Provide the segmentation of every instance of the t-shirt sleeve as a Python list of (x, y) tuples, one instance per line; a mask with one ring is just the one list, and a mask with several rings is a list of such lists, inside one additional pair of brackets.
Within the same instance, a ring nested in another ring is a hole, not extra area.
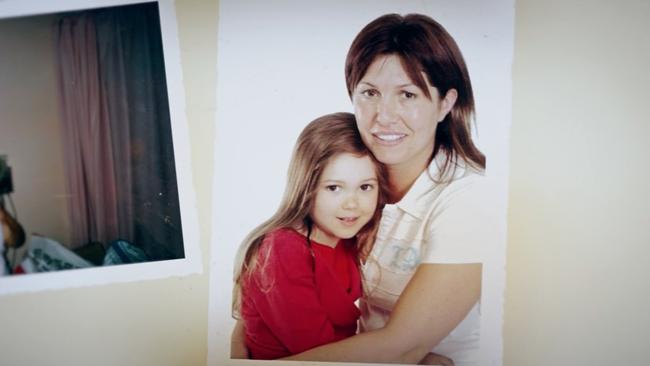
[(316, 290), (312, 256), (305, 243), (294, 240), (282, 240), (273, 237), (265, 240), (260, 251), (260, 259), (258, 268), (253, 275), (245, 296), (251, 296), (257, 311), (265, 323), (278, 340), (293, 354), (336, 340), (333, 326), (321, 304)]
[(429, 218), (427, 237), (424, 242), (423, 263), (482, 263), (485, 259), (485, 253), (490, 243), (494, 241), (495, 216), (490, 209), (493, 205), (494, 192), (490, 192), (489, 186), (484, 176), (476, 176), (463, 181), (451, 183), (440, 196), (433, 208), (433, 212)]

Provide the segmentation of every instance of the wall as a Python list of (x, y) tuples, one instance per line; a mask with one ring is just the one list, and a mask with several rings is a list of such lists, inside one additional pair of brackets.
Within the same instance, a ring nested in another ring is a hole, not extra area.
[(7, 296), (0, 297), (0, 365), (204, 365), (207, 352), (207, 314), (208, 292), (207, 288), (210, 229), (208, 225), (210, 221), (213, 147), (212, 146), (215, 104), (217, 16), (217, 1), (200, 1), (183, 0), (176, 3), (190, 137), (192, 147), (193, 175), (197, 196), (204, 274), (184, 277), (116, 284), (94, 287)]
[[(647, 115), (650, 51), (646, 38), (650, 30), (650, 5), (639, 1), (563, 1), (517, 0), (511, 165), (508, 258), (504, 334), (504, 364), (508, 366), (531, 365), (647, 364), (645, 330), (650, 328), (650, 275), (647, 264), (650, 253), (648, 169), (650, 125)], [(0, 302), (0, 362), (4, 365), (203, 365), (207, 348), (207, 273), (195, 276), (43, 293), (1, 297)], [(212, 149), (216, 50), (217, 2), (182, 0), (176, 4), (192, 146), (193, 170), (198, 197), (202, 252), (205, 265), (209, 256)]]
[(62, 243), (68, 243), (70, 234), (63, 173), (63, 156), (54, 60), (55, 60), (51, 28), (53, 16), (40, 16), (0, 21), (0, 45), (7, 50), (0, 59), (0, 135), (0, 154), (8, 154), (9, 164), (12, 168), (14, 191), (11, 196), (15, 204), (18, 216), (27, 233), (36, 232), (54, 239)]
[(648, 117), (650, 48), (650, 4), (642, 1), (546, 1), (518, 0), (516, 4), (516, 33), (513, 78), (513, 122), (511, 140), (510, 205), (504, 340), (504, 365), (647, 365), (647, 340), (645, 335), (650, 325), (650, 245), (650, 213), (650, 173), (648, 169), (650, 122)]

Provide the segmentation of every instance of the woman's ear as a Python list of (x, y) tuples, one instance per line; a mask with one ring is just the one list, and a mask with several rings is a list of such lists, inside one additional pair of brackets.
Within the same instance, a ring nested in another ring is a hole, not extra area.
[(447, 91), (445, 95), (441, 100), (440, 105), (440, 110), (441, 114), (440, 118), (438, 122), (442, 121), (452, 109), (458, 97), (457, 90), (452, 88)]

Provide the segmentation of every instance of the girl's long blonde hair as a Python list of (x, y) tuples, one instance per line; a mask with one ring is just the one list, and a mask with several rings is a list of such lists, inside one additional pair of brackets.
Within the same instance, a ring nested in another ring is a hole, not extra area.
[(378, 204), (374, 216), (357, 234), (357, 252), (364, 251), (372, 244), (387, 194), (387, 174), (384, 166), (378, 162), (364, 144), (357, 129), (354, 115), (350, 113), (334, 113), (317, 118), (306, 126), (298, 138), (294, 148), (288, 172), (287, 181), (284, 195), (279, 207), (273, 216), (250, 232), (242, 242), (236, 256), (232, 308), (234, 317), (239, 319), (239, 311), (241, 304), (241, 289), (242, 279), (248, 274), (253, 272), (258, 265), (257, 258), (260, 246), (266, 234), (280, 228), (291, 228), (301, 231), (308, 231), (311, 222), (310, 213), (313, 207), (317, 186), (323, 171), (331, 159), (338, 154), (349, 153), (359, 156), (368, 156), (374, 162), (378, 181)]

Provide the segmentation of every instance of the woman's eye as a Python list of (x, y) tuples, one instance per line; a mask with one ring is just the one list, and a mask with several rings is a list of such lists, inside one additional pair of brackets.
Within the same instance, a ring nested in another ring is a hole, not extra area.
[(404, 91), (403, 94), (403, 96), (407, 99), (412, 99), (416, 98), (417, 95), (414, 93), (408, 91)]
[(374, 186), (371, 184), (362, 184), (360, 187), (361, 190), (364, 191), (370, 191), (374, 189)]
[(324, 187), (326, 190), (332, 192), (336, 192), (340, 190), (340, 186), (336, 185), (328, 185)]
[(362, 90), (361, 94), (366, 97), (374, 97), (378, 95), (378, 91), (374, 89), (367, 89), (363, 91)]

